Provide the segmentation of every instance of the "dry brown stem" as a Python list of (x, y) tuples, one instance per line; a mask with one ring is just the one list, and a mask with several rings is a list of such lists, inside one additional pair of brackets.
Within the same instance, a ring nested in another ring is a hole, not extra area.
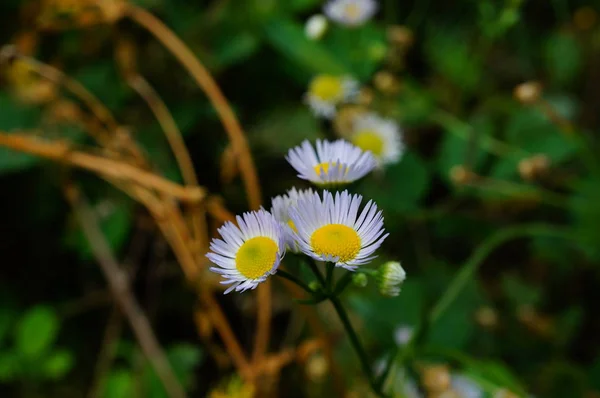
[(197, 203), (205, 197), (205, 191), (199, 187), (183, 187), (151, 173), (117, 160), (109, 159), (79, 151), (72, 150), (69, 143), (62, 141), (45, 141), (20, 133), (10, 134), (0, 131), (0, 145), (16, 150), (64, 163), (98, 173), (103, 177), (136, 184), (152, 189), (185, 202)]
[(66, 187), (65, 194), (76, 214), (81, 225), (83, 232), (91, 246), (94, 255), (113, 293), (114, 298), (127, 318), (139, 344), (144, 354), (152, 366), (170, 398), (183, 398), (187, 396), (172, 370), (164, 352), (152, 330), (150, 323), (130, 290), (128, 277), (118, 264), (104, 236), (101, 231), (93, 211), (73, 185)]

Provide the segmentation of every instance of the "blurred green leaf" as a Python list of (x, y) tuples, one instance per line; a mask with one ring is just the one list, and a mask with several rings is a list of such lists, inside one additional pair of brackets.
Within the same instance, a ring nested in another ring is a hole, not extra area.
[(277, 50), (311, 74), (330, 73), (328, 74), (343, 75), (348, 74), (348, 69), (337, 58), (318, 43), (307, 39), (302, 26), (297, 24), (292, 21), (281, 18), (272, 18), (264, 25), (264, 31), (268, 42)]
[(553, 82), (559, 85), (566, 85), (572, 82), (578, 75), (581, 70), (582, 64), (582, 53), (579, 42), (575, 37), (568, 33), (558, 32), (549, 37), (545, 45), (544, 54), (547, 69)]
[(526, 283), (516, 276), (512, 275), (504, 275), (501, 280), (502, 289), (505, 295), (511, 302), (515, 308), (522, 305), (529, 305), (534, 306), (539, 303), (542, 297), (542, 292), (540, 288), (526, 284)]
[(134, 378), (130, 370), (118, 369), (110, 372), (104, 387), (103, 398), (129, 398), (134, 396)]
[[(287, 153), (289, 149), (299, 144), (305, 139), (312, 141), (318, 138), (322, 138), (321, 129), (317, 119), (312, 115), (307, 107), (300, 106), (294, 107), (285, 107), (283, 106), (260, 118), (260, 122), (250, 130), (249, 136), (253, 143), (259, 144), (269, 149), (273, 155), (280, 156)], [(272, 138), (277, 136), (277, 140)]]
[(74, 363), (74, 359), (72, 354), (68, 351), (64, 350), (60, 350), (52, 353), (49, 357), (45, 359), (42, 365), (44, 374), (47, 378), (55, 380), (59, 379), (65, 376), (72, 368)]
[(574, 226), (574, 232), (578, 237), (577, 241), (585, 254), (592, 259), (600, 259), (600, 176), (593, 176), (575, 183), (574, 193), (570, 199), (569, 207)]
[(28, 310), (20, 320), (17, 326), (15, 340), (16, 347), (19, 353), (26, 357), (33, 359), (39, 357), (51, 348), (57, 336), (59, 327), (59, 321), (54, 310), (46, 306), (37, 306)]
[[(36, 127), (39, 121), (40, 110), (33, 106), (27, 106), (19, 103), (5, 92), (0, 92), (0, 130), (8, 132), (12, 130), (24, 130)], [(0, 146), (0, 174), (15, 172), (32, 167), (41, 160), (37, 157), (25, 154), (5, 148)]]
[(220, 36), (218, 41), (215, 46), (215, 51), (212, 52), (213, 60), (213, 68), (224, 68), (241, 62), (253, 55), (260, 48), (260, 42), (257, 36), (247, 31), (243, 31), (233, 34)]
[(14, 312), (6, 307), (0, 306), (0, 348), (11, 327), (14, 317)]
[(430, 184), (430, 174), (424, 161), (416, 154), (412, 152), (407, 152), (399, 162), (390, 166), (384, 170), (383, 175), (375, 175), (361, 182), (359, 187), (364, 196), (374, 200), (383, 210), (386, 217), (386, 225), (389, 218), (393, 219), (395, 214), (413, 211), (417, 209), (419, 203), (428, 191)]
[(0, 352), (0, 382), (5, 383), (11, 382), (18, 377), (21, 371), (21, 359), (18, 353), (11, 351), (6, 351), (4, 350)]
[(468, 37), (464, 34), (456, 31), (444, 30), (437, 28), (429, 30), (425, 40), (425, 51), (431, 65), (437, 72), (456, 85), (467, 93), (472, 93), (477, 87), (481, 79), (482, 73), (482, 68), (481, 61), (477, 53), (472, 49)]
[[(133, 219), (133, 214), (131, 205), (127, 202), (105, 200), (99, 206), (100, 213), (108, 213), (106, 214), (101, 214), (101, 219), (100, 226), (110, 246), (114, 251), (118, 252), (123, 244), (125, 243), (132, 225)], [(69, 246), (75, 249), (82, 258), (87, 259), (93, 258), (93, 254), (89, 243), (81, 230), (79, 228), (72, 230), (72, 234), (66, 237), (66, 241)]]
[[(191, 344), (181, 343), (168, 348), (167, 355), (169, 361), (175, 374), (183, 386), (190, 387), (194, 379), (193, 374), (193, 370), (199, 363), (202, 358), (202, 352), (199, 347)], [(152, 398), (168, 398), (161, 381), (156, 375), (152, 367), (148, 365), (145, 370), (145, 378), (147, 397)]]

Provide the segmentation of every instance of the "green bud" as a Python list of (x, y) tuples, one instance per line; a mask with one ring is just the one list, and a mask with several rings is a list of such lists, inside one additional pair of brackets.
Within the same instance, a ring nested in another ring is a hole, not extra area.
[(308, 285), (311, 290), (315, 292), (319, 291), (321, 289), (321, 285), (318, 281), (314, 280), (310, 282), (309, 285)]
[(379, 292), (383, 295), (389, 297), (393, 297), (398, 296), (401, 290), (400, 288), (406, 277), (406, 273), (399, 262), (390, 261), (384, 264), (378, 269), (376, 279)]
[(367, 276), (363, 273), (355, 273), (352, 277), (352, 281), (354, 285), (358, 287), (363, 288), (367, 286), (368, 280)]

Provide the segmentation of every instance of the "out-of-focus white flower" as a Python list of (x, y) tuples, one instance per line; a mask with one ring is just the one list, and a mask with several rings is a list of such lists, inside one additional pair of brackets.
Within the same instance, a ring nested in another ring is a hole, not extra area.
[(317, 14), (312, 16), (306, 21), (305, 26), (305, 33), (308, 38), (312, 40), (317, 40), (321, 39), (326, 32), (328, 27), (328, 22), (326, 17), (321, 14)]
[(308, 87), (308, 91), (305, 95), (305, 100), (315, 115), (321, 117), (330, 119), (335, 115), (338, 105), (351, 101), (357, 96), (359, 90), (359, 85), (357, 81), (347, 76), (338, 76), (322, 74), (313, 78)]
[(406, 273), (399, 262), (390, 261), (384, 264), (379, 268), (377, 278), (379, 291), (383, 296), (392, 297), (398, 296), (401, 290), (401, 286), (406, 277)]
[(324, 7), (325, 15), (332, 20), (343, 25), (350, 27), (354, 27), (362, 25), (374, 15), (378, 7), (376, 0), (330, 0)]
[(414, 328), (410, 326), (403, 325), (395, 329), (394, 334), (394, 340), (397, 346), (401, 347), (405, 345), (409, 342), (412, 337), (414, 330)]
[(371, 151), (377, 160), (379, 165), (397, 163), (401, 158), (404, 152), (404, 145), (402, 141), (401, 132), (397, 123), (390, 119), (383, 118), (373, 113), (366, 113), (368, 114), (359, 115), (354, 119), (351, 132), (348, 138), (353, 144), (366, 151)]
[(482, 398), (484, 395), (483, 391), (479, 385), (475, 381), (468, 377), (464, 375), (456, 374), (451, 375), (451, 381), (452, 389), (462, 398)]

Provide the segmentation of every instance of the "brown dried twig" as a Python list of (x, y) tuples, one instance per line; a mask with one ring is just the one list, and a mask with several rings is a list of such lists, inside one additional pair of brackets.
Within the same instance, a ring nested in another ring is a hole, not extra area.
[(93, 253), (112, 291), (116, 301), (127, 318), (141, 348), (144, 354), (149, 361), (170, 397), (183, 398), (187, 396), (172, 370), (162, 348), (159, 344), (147, 318), (130, 290), (127, 275), (119, 266), (105, 238), (100, 229), (93, 211), (74, 186), (70, 185), (65, 188), (65, 195), (76, 213), (84, 234), (89, 242)]

